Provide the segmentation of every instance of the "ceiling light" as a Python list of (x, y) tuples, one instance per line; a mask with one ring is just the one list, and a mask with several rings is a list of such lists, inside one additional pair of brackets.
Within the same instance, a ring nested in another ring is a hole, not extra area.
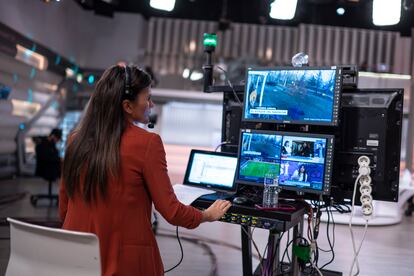
[(296, 10), (297, 4), (297, 0), (275, 0), (271, 5), (270, 16), (271, 18), (283, 20), (290, 20), (294, 18)]
[(344, 15), (345, 11), (346, 10), (342, 7), (338, 7), (340, 8), (337, 8), (336, 13), (337, 11), (337, 14), (341, 16)]
[(23, 62), (40, 70), (46, 70), (48, 65), (48, 61), (46, 57), (34, 51), (28, 49), (18, 44), (16, 46), (17, 52), (15, 58), (20, 61)]
[(189, 79), (190, 74), (190, 70), (187, 68), (186, 68), (183, 70), (182, 77), (187, 79), (188, 77)]
[(190, 80), (193, 81), (201, 80), (203, 77), (203, 73), (200, 72), (195, 70), (195, 71), (192, 72), (190, 76)]
[(174, 8), (175, 4), (175, 0), (150, 0), (150, 5), (152, 8), (167, 11), (172, 11)]
[(401, 0), (373, 0), (373, 24), (377, 26), (385, 26), (398, 24), (400, 22), (401, 12)]

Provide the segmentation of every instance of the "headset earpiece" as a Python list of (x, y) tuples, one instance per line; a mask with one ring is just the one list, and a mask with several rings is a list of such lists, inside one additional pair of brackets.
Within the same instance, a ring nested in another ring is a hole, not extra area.
[(130, 95), (131, 82), (130, 77), (131, 79), (130, 74), (130, 68), (127, 64), (125, 67), (125, 93), (126, 95)]

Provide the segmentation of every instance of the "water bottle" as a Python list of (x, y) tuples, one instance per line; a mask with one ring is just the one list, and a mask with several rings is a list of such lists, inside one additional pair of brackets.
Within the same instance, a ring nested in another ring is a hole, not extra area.
[(268, 208), (274, 208), (278, 206), (278, 188), (279, 190), (278, 183), (278, 176), (273, 174), (266, 174), (264, 178), (263, 200), (263, 207)]

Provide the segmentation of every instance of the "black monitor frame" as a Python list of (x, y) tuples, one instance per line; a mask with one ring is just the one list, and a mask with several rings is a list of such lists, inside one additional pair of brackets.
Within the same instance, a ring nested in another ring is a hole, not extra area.
[[(242, 121), (247, 122), (272, 123), (287, 124), (317, 125), (326, 126), (338, 126), (338, 121), (339, 111), (342, 86), (342, 67), (338, 66), (325, 67), (284, 67), (262, 68), (247, 68), (246, 73), (246, 82), (244, 94), (244, 101), (242, 115)], [(317, 121), (299, 120), (277, 120), (257, 118), (245, 118), (246, 107), (248, 102), (246, 99), (249, 93), (247, 93), (248, 85), (247, 80), (248, 82), (249, 71), (280, 71), (284, 70), (291, 71), (296, 71), (303, 70), (301, 71), (316, 70), (332, 70), (335, 69), (336, 71), (335, 85), (334, 90), (332, 112), (332, 121), (328, 122)]]
[[(400, 160), (403, 110), (403, 89), (381, 89), (357, 89), (348, 91), (342, 94), (341, 125), (338, 129), (335, 150), (334, 170), (331, 195), (336, 202), (352, 199), (354, 184), (355, 180), (358, 175), (358, 165), (357, 161), (360, 156), (365, 155), (371, 159), (372, 196), (374, 200), (397, 202), (399, 189)], [(356, 204), (360, 204), (359, 197), (361, 196), (357, 188)]]
[(242, 141), (243, 133), (252, 133), (265, 134), (287, 136), (295, 136), (307, 138), (317, 138), (326, 139), (326, 150), (324, 158), (325, 158), (323, 183), (322, 190), (308, 189), (304, 188), (300, 188), (293, 186), (279, 185), (282, 190), (294, 191), (300, 194), (307, 193), (315, 194), (320, 195), (329, 195), (330, 191), (332, 175), (333, 161), (333, 156), (334, 136), (326, 134), (302, 133), (293, 132), (277, 131), (258, 130), (246, 129), (241, 129), (239, 137), (238, 158), (238, 162), (236, 172), (236, 177), (235, 181), (239, 184), (261, 187), (263, 186), (263, 184), (255, 182), (243, 180), (239, 180), (239, 176), (241, 157)]

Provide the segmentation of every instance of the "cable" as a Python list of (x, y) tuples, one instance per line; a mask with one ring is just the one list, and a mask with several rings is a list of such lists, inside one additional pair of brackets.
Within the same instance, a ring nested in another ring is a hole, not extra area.
[(354, 189), (353, 193), (351, 211), (349, 223), (349, 228), (351, 235), (352, 242), (354, 254), (354, 258), (352, 263), (351, 268), (349, 275), (351, 276), (354, 265), (355, 261), (356, 263), (357, 271), (355, 275), (358, 275), (360, 270), (358, 261), (356, 248), (354, 234), (352, 228), (352, 219), (354, 214), (355, 198), (357, 188), (358, 184), (359, 181), (362, 176), (363, 175), (359, 174), (355, 181), (354, 185)]
[(216, 151), (224, 145), (226, 145), (232, 143), (229, 141), (225, 141), (217, 145), (214, 151), (216, 152)]
[(176, 235), (180, 248), (181, 252), (181, 256), (179, 261), (176, 265), (169, 269), (164, 271), (164, 273), (166, 273), (174, 269), (180, 265), (183, 259), (184, 254), (182, 245), (180, 239), (178, 232), (178, 226), (176, 226)]
[[(211, 276), (216, 276), (217, 274), (217, 269), (218, 267), (217, 262), (217, 258), (210, 246), (199, 240), (199, 239), (182, 236), (181, 239), (195, 244), (203, 248), (207, 253), (211, 260), (212, 266), (208, 275)], [(176, 235), (164, 234), (162, 234), (158, 233), (157, 236), (164, 237), (172, 238), (176, 238)], [(165, 231), (172, 232), (168, 230), (167, 230)]]
[[(368, 227), (368, 221), (367, 219), (365, 224), (363, 236), (357, 251), (354, 257), (351, 268), (350, 274), (351, 276), (354, 265), (357, 260), (359, 253), (362, 247), (362, 245), (365, 239)], [(358, 272), (354, 275), (358, 275), (359, 271)]]
[(227, 81), (227, 82), (232, 90), (235, 97), (235, 98), (240, 105), (241, 106), (243, 106), (243, 104), (240, 100), (237, 94), (234, 89), (234, 88), (227, 75), (227, 71), (225, 70), (221, 67), (217, 65), (214, 66), (221, 70), (224, 74)]
[[(267, 271), (271, 270), (272, 272), (270, 275), (274, 275), (273, 274), (274, 271), (271, 269), (273, 266), (273, 265), (275, 258), (276, 253), (279, 249), (281, 240), (285, 232), (281, 232), (283, 233), (279, 234), (279, 237), (276, 243), (276, 246), (271, 255), (272, 257), (271, 256), (271, 261), (268, 267)], [(280, 266), (283, 264), (279, 264)]]
[(327, 211), (328, 216), (327, 227), (327, 238), (330, 248), (330, 250), (325, 252), (331, 252), (332, 254), (331, 259), (320, 268), (321, 270), (323, 269), (334, 261), (335, 257), (334, 248), (334, 237), (335, 237), (334, 233), (335, 229), (335, 225), (333, 221), (333, 225), (333, 242), (331, 242), (329, 231), (330, 220), (332, 217), (332, 221), (333, 219), (333, 215), (334, 214), (330, 213), (330, 209), (328, 206)]

